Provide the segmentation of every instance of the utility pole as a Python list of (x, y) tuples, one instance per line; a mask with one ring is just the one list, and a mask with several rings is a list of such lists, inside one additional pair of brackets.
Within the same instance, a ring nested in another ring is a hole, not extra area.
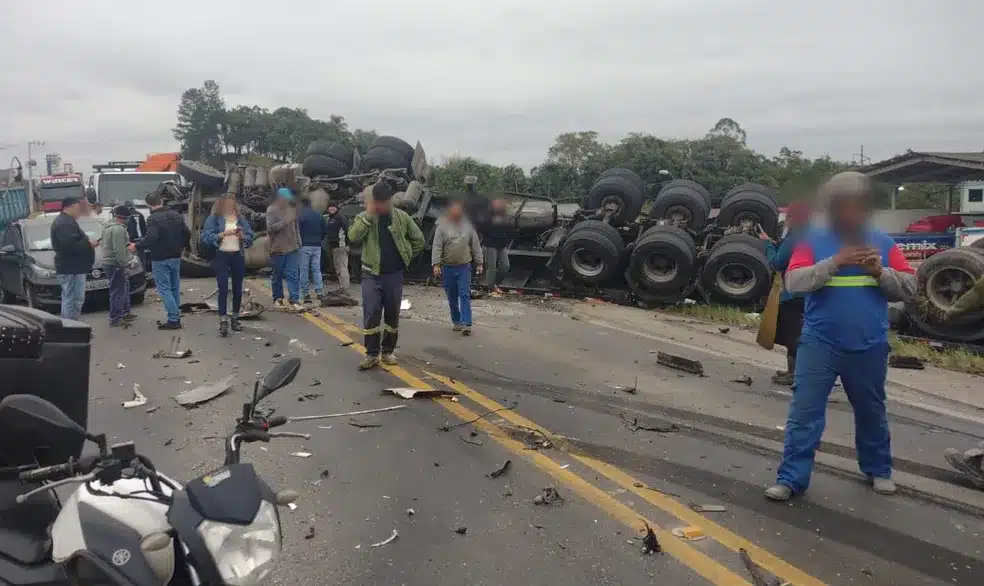
[(36, 211), (35, 206), (35, 200), (33, 188), (33, 169), (37, 164), (32, 155), (32, 147), (37, 146), (43, 146), (46, 142), (39, 140), (33, 140), (28, 142), (28, 159), (27, 163), (28, 171), (28, 196), (29, 210), (32, 214)]
[(871, 158), (864, 155), (864, 148), (862, 144), (860, 147), (860, 153), (854, 153), (853, 157), (857, 159), (858, 166), (865, 167), (866, 163), (871, 161)]

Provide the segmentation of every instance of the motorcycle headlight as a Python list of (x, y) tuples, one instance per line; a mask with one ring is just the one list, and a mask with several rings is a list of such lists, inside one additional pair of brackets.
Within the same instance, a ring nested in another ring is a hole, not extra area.
[(234, 525), (206, 520), (201, 522), (197, 529), (211, 555), (224, 583), (230, 586), (250, 586), (260, 584), (272, 570), (280, 557), (281, 547), (281, 538), (276, 509), (269, 501), (262, 501), (257, 513), (250, 525)]
[(55, 271), (35, 265), (33, 267), (33, 271), (36, 276), (40, 278), (51, 278), (55, 276)]
[(141, 262), (137, 257), (133, 257), (129, 262), (127, 266), (127, 270), (132, 273), (133, 272), (138, 272), (143, 269)]

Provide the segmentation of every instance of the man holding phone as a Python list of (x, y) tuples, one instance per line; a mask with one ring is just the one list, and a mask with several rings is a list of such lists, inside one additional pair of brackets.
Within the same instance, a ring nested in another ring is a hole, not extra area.
[(95, 258), (95, 250), (99, 245), (99, 240), (90, 240), (76, 220), (87, 213), (87, 202), (83, 199), (70, 197), (63, 200), (61, 211), (52, 223), (50, 235), (52, 246), (55, 253), (55, 269), (61, 292), (61, 317), (65, 319), (80, 320), (84, 303), (86, 274), (91, 271)]
[(913, 295), (917, 285), (915, 273), (892, 238), (869, 226), (870, 179), (854, 171), (837, 174), (822, 187), (820, 195), (827, 209), (828, 225), (809, 232), (795, 248), (785, 275), (785, 287), (791, 293), (805, 295), (804, 320), (795, 367), (795, 382), (786, 425), (783, 457), (777, 471), (777, 482), (764, 493), (769, 500), (784, 501), (808, 488), (816, 451), (824, 429), (827, 402), (838, 375), (854, 410), (857, 459), (862, 473), (868, 477), (876, 494), (895, 494), (885, 391), (888, 352), (888, 302), (905, 300)]

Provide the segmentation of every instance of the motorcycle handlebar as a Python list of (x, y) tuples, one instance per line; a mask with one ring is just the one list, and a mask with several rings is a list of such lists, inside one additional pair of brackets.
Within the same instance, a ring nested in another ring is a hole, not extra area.
[(18, 477), (22, 482), (29, 483), (36, 483), (46, 481), (50, 481), (60, 477), (70, 477), (91, 472), (99, 461), (99, 456), (87, 456), (78, 460), (72, 459), (63, 464), (56, 465), (38, 468), (21, 472)]

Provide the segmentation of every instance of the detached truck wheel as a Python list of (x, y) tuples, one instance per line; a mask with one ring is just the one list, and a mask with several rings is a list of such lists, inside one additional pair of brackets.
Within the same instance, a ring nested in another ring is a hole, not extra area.
[(674, 225), (699, 233), (705, 226), (711, 210), (710, 197), (707, 191), (700, 185), (695, 182), (687, 180), (671, 180), (660, 190), (655, 199), (651, 217), (668, 220)]
[(629, 265), (627, 271), (627, 279), (634, 294), (644, 303), (673, 303), (681, 301), (695, 276), (697, 253), (695, 243), (689, 233), (675, 226), (661, 225), (650, 228), (637, 239), (629, 258)]
[(582, 223), (588, 226), (573, 230), (567, 236), (560, 250), (562, 265), (567, 276), (580, 283), (591, 285), (597, 285), (610, 280), (617, 274), (624, 252), (624, 246), (615, 228), (602, 222), (590, 220)]
[(722, 239), (714, 245), (704, 265), (701, 275), (701, 281), (705, 289), (715, 301), (729, 305), (747, 307), (759, 303), (768, 293), (771, 287), (772, 271), (759, 239), (748, 235), (736, 234)]
[(968, 248), (955, 248), (939, 252), (929, 257), (920, 265), (917, 272), (918, 286), (915, 298), (906, 304), (906, 313), (916, 327), (932, 338), (947, 341), (966, 343), (984, 339), (984, 307), (963, 314), (951, 320), (945, 320), (946, 310), (971, 289), (979, 279), (984, 278), (984, 256), (979, 251)]

